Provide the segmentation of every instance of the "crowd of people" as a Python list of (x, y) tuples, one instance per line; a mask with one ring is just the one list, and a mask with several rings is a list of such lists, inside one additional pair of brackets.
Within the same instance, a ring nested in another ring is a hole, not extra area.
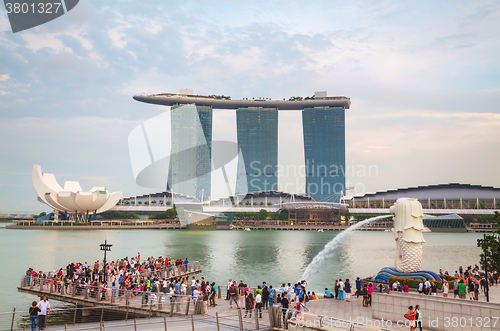
[[(53, 286), (54, 291), (67, 293), (69, 287), (79, 295), (87, 288), (91, 297), (102, 295), (102, 300), (110, 300), (111, 296), (116, 300), (123, 300), (126, 292), (130, 299), (137, 295), (144, 295), (143, 303), (147, 305), (151, 295), (156, 293), (171, 294), (170, 300), (183, 301), (191, 300), (202, 301), (201, 313), (207, 316), (209, 307), (215, 307), (220, 290), (217, 284), (201, 278), (197, 280), (193, 276), (190, 282), (187, 277), (168, 277), (166, 272), (189, 264), (188, 259), (157, 258), (151, 257), (141, 260), (140, 253), (135, 257), (122, 259), (108, 263), (96, 261), (92, 264), (84, 263), (70, 263), (66, 268), (47, 273), (34, 271), (31, 267), (26, 273), (26, 280), (28, 287), (32, 281)], [(283, 319), (288, 310), (294, 310), (297, 316), (310, 309), (305, 304), (320, 297), (313, 291), (307, 291), (308, 284), (305, 280), (295, 283), (282, 283), (278, 288), (263, 282), (255, 287), (250, 287), (241, 280), (237, 282), (229, 279), (226, 289), (226, 298), (229, 302), (229, 308), (245, 309), (245, 317), (251, 317), (254, 309), (261, 319), (263, 310), (278, 304), (283, 308)], [(455, 278), (440, 269), (440, 275), (443, 279), (441, 287), (435, 282), (431, 280), (420, 281), (417, 288), (418, 293), (424, 295), (437, 295), (440, 291), (446, 298), (452, 289), (455, 298), (465, 299), (468, 292), (470, 300), (478, 300), (479, 293), (487, 291), (487, 282), (492, 285), (498, 283), (498, 276), (495, 271), (485, 275), (476, 267), (469, 266), (465, 271), (461, 266), (455, 273)], [(383, 283), (376, 284), (369, 282), (363, 286), (361, 277), (357, 277), (353, 283), (348, 279), (336, 279), (332, 291), (325, 287), (323, 298), (351, 302), (351, 296), (362, 297), (364, 306), (371, 305), (373, 292), (390, 293), (389, 291), (410, 292), (408, 283), (396, 281), (386, 287)], [(36, 330), (37, 325), (43, 330), (47, 314), (50, 313), (50, 305), (45, 297), (42, 301), (33, 303), (29, 311), (32, 330)], [(417, 327), (421, 318), (421, 313), (418, 305), (409, 308), (408, 315)]]

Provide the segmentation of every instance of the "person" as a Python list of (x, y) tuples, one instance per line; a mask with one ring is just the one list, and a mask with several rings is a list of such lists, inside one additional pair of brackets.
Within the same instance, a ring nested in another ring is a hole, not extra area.
[(332, 294), (331, 293), (328, 289), (329, 288), (325, 288), (324, 297), (325, 298), (333, 298)]
[(465, 284), (463, 279), (461, 279), (458, 285), (458, 294), (460, 299), (466, 299), (466, 290), (467, 286)]
[(238, 310), (240, 307), (238, 303), (238, 293), (236, 288), (233, 283), (230, 288), (228, 292), (230, 297), (230, 308), (232, 308), (232, 305), (233, 301), (236, 305)]
[(278, 301), (281, 305), (283, 314), (283, 324), (286, 325), (286, 317), (287, 311), (289, 308), (289, 301), (286, 294), (285, 293), (280, 301), (278, 297)]
[(245, 297), (245, 309), (246, 307), (245, 313), (245, 317), (247, 317), (248, 312), (249, 314), (250, 319), (252, 316), (252, 311), (254, 307), (254, 299), (252, 294), (249, 290), (247, 294)]
[(426, 295), (430, 295), (430, 292), (431, 284), (429, 280), (430, 279), (426, 279), (426, 280), (424, 284), (424, 294)]
[(409, 292), (409, 288), (406, 282), (405, 282), (403, 287), (402, 290), (404, 293), (408, 293)]
[(228, 279), (230, 280), (228, 281), (226, 291), (227, 289), (226, 296), (226, 300), (230, 300), (230, 292), (229, 292), (231, 288), (232, 284), (232, 279)]
[(310, 309), (304, 304), (304, 301), (302, 297), (300, 298), (299, 299), (299, 303), (297, 307), (297, 313), (296, 318), (303, 319), (304, 319), (303, 312), (307, 310), (309, 313)]
[(424, 284), (422, 280), (421, 279), (418, 285), (418, 292), (419, 294), (423, 294)]
[(374, 290), (374, 286), (373, 283), (370, 282), (367, 287), (367, 293), (369, 304), (371, 307), (372, 299), (372, 295)]
[(449, 284), (447, 280), (443, 280), (442, 287), (442, 289), (443, 297), (447, 297), (449, 292)]
[(334, 287), (335, 297), (338, 301), (339, 297), (339, 280), (336, 280), (335, 283)]
[[(255, 304), (256, 314), (259, 313), (259, 318), (262, 318), (262, 300), (263, 300), (262, 296), (258, 291), (255, 297)], [(265, 287), (264, 289), (266, 289)]]
[(37, 327), (37, 320), (38, 314), (41, 310), (40, 309), (37, 305), (37, 302), (33, 300), (32, 305), (29, 309), (29, 317), (32, 331), (36, 331)]
[(414, 331), (415, 327), (415, 313), (413, 305), (408, 307), (408, 311), (405, 315), (405, 319), (406, 317), (410, 322), (410, 331)]
[(351, 285), (348, 278), (347, 280), (346, 278), (345, 284), (344, 282), (345, 296), (346, 302), (350, 302), (351, 292)]
[(50, 312), (50, 304), (47, 299), (47, 296), (43, 296), (43, 300), (40, 301), (37, 306), (38, 306), (40, 310), (38, 313), (38, 326), (40, 330), (44, 330), (46, 326), (46, 315), (51, 313)]
[(357, 277), (356, 282), (355, 280), (356, 288), (356, 295), (358, 299), (359, 297), (359, 295), (362, 294), (361, 289), (361, 281), (360, 277)]
[(206, 287), (203, 293), (203, 314), (204, 316), (208, 316), (208, 309), (209, 293), (209, 289), (210, 288)]
[(269, 307), (273, 307), (274, 301), (274, 296), (275, 290), (274, 290), (272, 285), (270, 285), (268, 290), (269, 294)]
[(337, 285), (338, 287), (338, 300), (344, 300), (344, 290), (345, 286), (341, 279), (340, 278)]
[(459, 295), (459, 279), (457, 279), (459, 278), (455, 279), (454, 284), (454, 298), (458, 297), (456, 296)]
[(241, 307), (245, 307), (246, 294), (245, 291), (245, 286), (241, 280), (240, 279), (240, 284), (238, 285), (239, 301), (240, 299), (239, 306)]
[(262, 292), (261, 296), (262, 301), (261, 304), (264, 309), (268, 309), (269, 305), (269, 288), (265, 285), (265, 281), (264, 284), (262, 288)]
[(317, 300), (317, 297), (314, 291), (313, 291), (311, 295), (311, 300)]
[(418, 305), (416, 305), (415, 308), (415, 319), (416, 323), (415, 327), (419, 327), (420, 331), (422, 331), (422, 314), (420, 310), (420, 306)]
[(474, 298), (474, 294), (475, 284), (473, 280), (471, 279), (469, 279), (468, 288), (470, 300), (473, 300)]
[(432, 281), (431, 284), (431, 295), (436, 296), (437, 296), (438, 288), (434, 281)]

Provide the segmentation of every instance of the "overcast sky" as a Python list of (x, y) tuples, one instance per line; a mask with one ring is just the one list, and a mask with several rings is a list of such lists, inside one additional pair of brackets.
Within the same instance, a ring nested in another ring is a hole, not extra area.
[[(225, 94), (234, 98), (268, 97), (279, 99), (326, 90), (330, 96), (341, 95), (350, 97), (353, 105), (346, 112), (346, 164), (354, 168), (373, 166), (379, 171), (371, 173), (348, 173), (349, 184), (367, 192), (409, 186), (453, 182), (500, 186), (500, 3), (496, 1), (267, 1), (82, 1), (74, 9), (56, 20), (32, 29), (12, 34), (4, 6), (0, 10), (0, 211), (40, 211), (49, 209), (38, 202), (31, 181), (32, 164), (39, 163), (44, 172), (54, 173), (61, 184), (66, 180), (79, 180), (84, 189), (104, 185), (111, 191), (121, 190), (127, 196), (151, 192), (135, 183), (128, 154), (127, 137), (133, 128), (160, 113), (164, 108), (134, 101), (131, 96), (142, 93), (178, 92), (180, 88), (192, 88), (199, 94)], [(299, 130), (292, 122), (287, 134), (293, 137)], [(224, 137), (224, 126), (218, 125), (213, 131)]]

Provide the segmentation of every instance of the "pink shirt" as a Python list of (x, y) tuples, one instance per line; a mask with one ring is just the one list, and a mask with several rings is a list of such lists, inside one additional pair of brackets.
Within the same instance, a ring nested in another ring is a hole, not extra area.
[(374, 285), (368, 285), (367, 288), (367, 294), (370, 295), (373, 293), (374, 289)]

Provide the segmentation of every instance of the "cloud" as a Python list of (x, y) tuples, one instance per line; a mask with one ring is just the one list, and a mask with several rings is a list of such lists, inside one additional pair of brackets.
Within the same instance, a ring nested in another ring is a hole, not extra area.
[(6, 81), (11, 77), (7, 74), (1, 74), (0, 77), (0, 81)]

